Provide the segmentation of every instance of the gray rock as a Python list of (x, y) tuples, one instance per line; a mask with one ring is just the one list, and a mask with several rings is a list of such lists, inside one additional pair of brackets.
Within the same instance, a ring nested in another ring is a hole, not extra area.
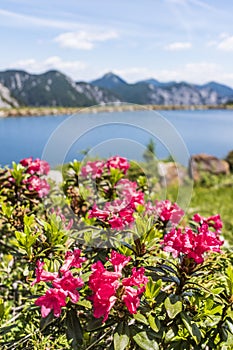
[(229, 166), (229, 164), (224, 160), (218, 158), (214, 156), (206, 154), (196, 154), (191, 157), (189, 166), (190, 174), (194, 181), (199, 181), (202, 177), (203, 175), (208, 174), (219, 175), (221, 174), (226, 175), (230, 173)]

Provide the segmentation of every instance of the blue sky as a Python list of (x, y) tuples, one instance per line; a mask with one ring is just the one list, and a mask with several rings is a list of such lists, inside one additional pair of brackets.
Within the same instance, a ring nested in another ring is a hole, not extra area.
[(25, 70), (32, 73), (40, 73), (52, 69), (58, 69), (78, 81), (83, 80), (87, 81), (97, 78), (110, 71), (118, 74), (129, 82), (133, 82), (152, 77), (161, 81), (180, 81), (184, 80), (193, 83), (203, 83), (213, 80), (233, 86), (233, 0), (227, 0), (87, 0), (1, 0), (0, 7), (0, 37), (1, 43), (0, 70), (12, 68)]

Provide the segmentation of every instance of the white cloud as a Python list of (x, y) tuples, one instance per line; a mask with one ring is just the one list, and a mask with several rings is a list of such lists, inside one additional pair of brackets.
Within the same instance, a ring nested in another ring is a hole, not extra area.
[(71, 32), (63, 33), (57, 36), (54, 40), (56, 42), (62, 47), (64, 48), (68, 48), (84, 50), (91, 50), (96, 42), (103, 42), (109, 40), (118, 38), (118, 35), (116, 31), (101, 31), (93, 32), (95, 31), (90, 32), (82, 30), (83, 31), (75, 32)]
[(86, 63), (81, 61), (66, 61), (57, 56), (51, 56), (42, 61), (38, 61), (38, 60), (32, 58), (30, 59), (21, 60), (13, 63), (9, 65), (9, 68), (20, 69), (26, 70), (27, 72), (34, 73), (42, 73), (48, 70), (55, 69), (63, 72), (69, 76), (74, 79), (79, 79), (80, 76), (88, 67)]
[(170, 51), (174, 51), (185, 50), (190, 49), (192, 47), (192, 43), (188, 42), (174, 42), (172, 43), (171, 43), (165, 46), (165, 49)]
[(227, 52), (233, 51), (233, 36), (226, 32), (223, 32), (218, 35), (217, 39), (208, 41), (207, 44), (208, 47), (214, 47), (220, 50)]
[(224, 36), (222, 41), (218, 43), (217, 47), (219, 50), (228, 51), (233, 51), (233, 36)]

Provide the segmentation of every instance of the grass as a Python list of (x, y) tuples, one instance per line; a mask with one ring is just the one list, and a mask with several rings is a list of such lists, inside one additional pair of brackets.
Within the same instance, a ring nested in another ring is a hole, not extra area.
[(215, 214), (220, 214), (223, 222), (223, 236), (228, 242), (231, 247), (233, 247), (233, 181), (231, 186), (226, 187), (223, 185), (215, 186), (208, 188), (201, 186), (195, 186), (194, 190), (190, 205), (189, 211), (194, 210), (204, 216), (209, 216)]

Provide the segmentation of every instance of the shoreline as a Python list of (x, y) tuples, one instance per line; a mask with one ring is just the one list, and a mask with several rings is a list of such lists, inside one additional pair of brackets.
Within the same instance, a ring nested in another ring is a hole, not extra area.
[(0, 108), (0, 118), (17, 117), (36, 116), (61, 115), (65, 114), (70, 115), (77, 113), (81, 114), (90, 113), (94, 114), (104, 112), (109, 113), (113, 112), (136, 111), (144, 110), (159, 111), (166, 110), (164, 111), (181, 110), (191, 110), (189, 111), (198, 110), (233, 110), (233, 105), (217, 105), (183, 106), (177, 106), (173, 105), (169, 106), (159, 105), (150, 105), (120, 104), (115, 104), (113, 105), (94, 106), (86, 107), (31, 107), (9, 108)]

